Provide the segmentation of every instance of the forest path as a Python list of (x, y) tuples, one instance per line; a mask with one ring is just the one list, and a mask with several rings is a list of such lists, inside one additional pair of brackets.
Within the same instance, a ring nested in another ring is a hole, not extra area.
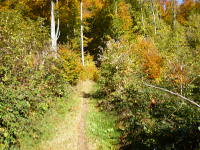
[(86, 136), (86, 130), (85, 126), (86, 122), (86, 116), (88, 109), (88, 105), (89, 93), (92, 89), (94, 82), (90, 81), (82, 81), (76, 86), (74, 94), (73, 99), (79, 99), (79, 103), (70, 110), (70, 113), (68, 113), (63, 121), (57, 126), (56, 131), (54, 138), (47, 142), (43, 143), (42, 148), (41, 146), (40, 150), (89, 150), (89, 144), (88, 140)]

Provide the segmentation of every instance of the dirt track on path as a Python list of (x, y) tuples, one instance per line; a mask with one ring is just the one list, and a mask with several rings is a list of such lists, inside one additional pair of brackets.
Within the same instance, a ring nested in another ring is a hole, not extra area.
[(70, 113), (68, 113), (63, 121), (56, 127), (55, 132), (56, 133), (53, 139), (43, 144), (40, 150), (89, 150), (88, 140), (85, 133), (86, 131), (85, 124), (86, 124), (85, 120), (87, 111), (88, 111), (88, 104), (89, 92), (91, 91), (93, 84), (93, 82), (89, 81), (84, 81), (82, 82), (81, 82), (76, 86), (74, 98), (72, 99), (76, 98), (80, 100), (79, 101), (78, 105), (72, 108), (71, 107)]

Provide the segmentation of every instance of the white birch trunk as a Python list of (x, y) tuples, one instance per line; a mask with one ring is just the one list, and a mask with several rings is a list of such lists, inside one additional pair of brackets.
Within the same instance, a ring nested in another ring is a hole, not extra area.
[(80, 12), (81, 26), (81, 46), (82, 60), (82, 65), (84, 66), (85, 65), (84, 56), (84, 47), (83, 43), (84, 45), (83, 36), (83, 4), (82, 0), (80, 2), (80, 10), (81, 8)]
[[(53, 1), (51, 1), (51, 42), (52, 52), (55, 54), (53, 54), (56, 59), (57, 57), (57, 41), (60, 35), (59, 26), (59, 19), (58, 17), (57, 24), (57, 29), (56, 27), (55, 18), (55, 14), (54, 9), (55, 5)], [(57, 1), (56, 3), (58, 4), (58, 0)]]
[(172, 7), (173, 13), (173, 29), (175, 29), (176, 21), (176, 4), (175, 0), (173, 0), (173, 7), (172, 5), (173, 9)]
[(143, 5), (141, 4), (143, 4), (142, 0), (139, 1), (140, 5), (141, 9), (140, 7), (141, 15), (141, 19), (143, 27), (144, 30), (145, 28), (144, 18), (143, 9)]
[(157, 34), (157, 30), (156, 19), (154, 7), (154, 3), (153, 0), (150, 0), (151, 4), (151, 7), (153, 15), (154, 29), (154, 33)]
[(157, 26), (161, 25), (160, 24), (160, 19), (159, 10), (159, 6), (157, 2), (156, 4), (156, 11), (155, 9), (156, 13), (157, 21)]

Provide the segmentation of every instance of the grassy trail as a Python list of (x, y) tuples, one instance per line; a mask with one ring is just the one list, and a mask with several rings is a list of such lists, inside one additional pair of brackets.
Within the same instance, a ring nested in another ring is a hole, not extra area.
[(42, 147), (40, 147), (40, 150), (88, 150), (88, 142), (87, 142), (85, 126), (86, 114), (88, 110), (87, 103), (88, 98), (84, 98), (85, 95), (90, 92), (91, 88), (94, 83), (90, 81), (83, 81), (85, 82), (81, 82), (76, 86), (75, 90), (75, 94), (74, 94), (72, 99), (78, 100), (78, 104), (77, 102), (76, 105), (72, 107), (70, 112), (68, 113), (64, 119), (58, 126), (56, 130), (55, 136), (50, 140), (46, 142), (43, 142)]
[[(96, 90), (95, 83), (91, 81), (81, 81), (74, 89), (73, 94), (68, 102), (66, 102), (67, 107), (63, 115), (63, 117), (57, 118), (55, 114), (47, 114), (52, 116), (50, 118), (50, 122), (54, 121), (54, 124), (47, 128), (51, 128), (45, 136), (47, 136), (40, 143), (31, 148), (26, 146), (21, 150), (28, 150), (26, 149), (33, 150), (116, 150), (113, 145), (117, 143), (118, 135), (115, 129), (115, 118), (111, 115), (102, 112), (97, 109), (96, 105), (96, 101), (89, 95)], [(47, 125), (48, 127), (49, 122), (43, 122), (43, 126)], [(34, 145), (33, 143), (30, 144)]]

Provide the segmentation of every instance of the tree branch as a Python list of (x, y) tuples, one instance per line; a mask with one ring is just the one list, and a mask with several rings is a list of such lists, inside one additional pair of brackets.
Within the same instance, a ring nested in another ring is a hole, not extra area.
[(60, 21), (58, 17), (57, 24), (56, 36), (57, 40), (59, 38), (60, 26)]
[(149, 87), (155, 88), (166, 92), (179, 97), (185, 100), (198, 107), (199, 109), (200, 107), (200, 105), (195, 102), (194, 101), (187, 98), (177, 93), (171, 91), (164, 88), (159, 87), (145, 83), (143, 84)]

